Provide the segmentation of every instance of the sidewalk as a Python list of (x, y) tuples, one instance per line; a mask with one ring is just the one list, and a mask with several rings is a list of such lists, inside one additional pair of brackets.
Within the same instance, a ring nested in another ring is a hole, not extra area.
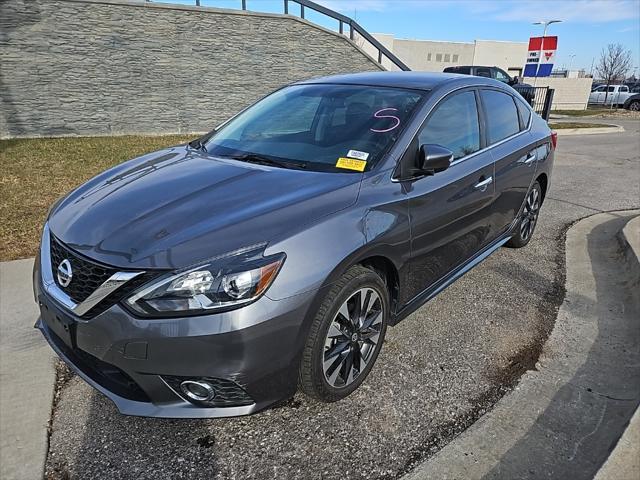
[(598, 214), (580, 221), (568, 231), (566, 244), (567, 260), (566, 296), (552, 333), (534, 370), (525, 374), (514, 391), (503, 398), (493, 409), (434, 456), (406, 476), (405, 480), (552, 478), (592, 479), (607, 461), (598, 479), (633, 480), (640, 478), (637, 468), (638, 444), (624, 439), (634, 435), (633, 424), (609, 458), (610, 452), (618, 443), (640, 402), (640, 301), (640, 262), (620, 233), (623, 227), (633, 215), (638, 215), (638, 210)]
[(55, 377), (53, 353), (40, 334), (33, 326), (38, 314), (31, 287), (32, 259), (0, 263), (0, 478), (4, 480), (42, 479), (48, 444), (47, 428), (51, 412)]

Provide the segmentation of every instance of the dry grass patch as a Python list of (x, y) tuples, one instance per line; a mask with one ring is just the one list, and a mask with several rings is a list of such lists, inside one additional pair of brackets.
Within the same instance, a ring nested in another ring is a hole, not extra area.
[(195, 136), (172, 135), (155, 137), (137, 136), (62, 138), (0, 140), (0, 189), (2, 200), (0, 207), (0, 260), (4, 261), (34, 256), (37, 250), (41, 227), (49, 206), (58, 198), (102, 171), (121, 162), (146, 153), (190, 140)]

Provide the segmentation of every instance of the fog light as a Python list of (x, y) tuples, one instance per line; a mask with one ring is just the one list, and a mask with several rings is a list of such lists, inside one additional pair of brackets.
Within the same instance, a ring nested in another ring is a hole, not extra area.
[(215, 391), (213, 387), (208, 383), (204, 381), (186, 380), (181, 383), (180, 386), (181, 389), (184, 394), (191, 399), (197, 401), (208, 401), (212, 400), (215, 396)]

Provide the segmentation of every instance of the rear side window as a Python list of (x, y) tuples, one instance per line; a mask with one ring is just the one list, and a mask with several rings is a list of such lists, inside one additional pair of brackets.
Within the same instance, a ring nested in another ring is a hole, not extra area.
[(477, 70), (476, 71), (475, 75), (478, 76), (482, 77), (491, 78), (491, 72), (489, 68), (483, 67), (479, 67), (475, 69)]
[(438, 144), (453, 151), (455, 160), (480, 150), (480, 141), (478, 111), (474, 92), (469, 91), (456, 94), (446, 98), (437, 106), (419, 135), (419, 144)]
[(529, 123), (531, 115), (531, 111), (526, 103), (520, 99), (516, 97), (516, 104), (518, 112), (520, 117), (521, 123), (521, 130), (526, 129)]
[(487, 131), (489, 144), (495, 143), (519, 132), (520, 128), (518, 113), (513, 97), (508, 94), (493, 90), (481, 90), (481, 96), (485, 109), (487, 120)]

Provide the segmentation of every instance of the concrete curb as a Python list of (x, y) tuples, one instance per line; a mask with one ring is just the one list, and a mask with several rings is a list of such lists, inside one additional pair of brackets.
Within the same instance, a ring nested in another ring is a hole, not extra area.
[(588, 128), (580, 128), (560, 129), (556, 129), (558, 136), (581, 135), (601, 134), (610, 133), (619, 133), (625, 131), (624, 127), (616, 125), (611, 125), (613, 126), (608, 126)]
[[(640, 386), (637, 381), (640, 376), (640, 331), (637, 327), (640, 309), (638, 269), (620, 254), (630, 249), (615, 239), (629, 219), (640, 212), (636, 210), (598, 214), (580, 221), (567, 232), (566, 248), (567, 264), (566, 297), (559, 311), (554, 329), (534, 370), (525, 373), (514, 391), (500, 400), (493, 409), (434, 456), (406, 476), (405, 480), (548, 478), (592, 479), (606, 461), (612, 449), (618, 442), (640, 403)], [(623, 450), (620, 456), (628, 466), (630, 460)]]
[(48, 448), (48, 428), (53, 400), (55, 376), (54, 355), (38, 331), (33, 328), (38, 313), (30, 285), (33, 259), (0, 263), (0, 462), (0, 477), (4, 480), (42, 479)]

